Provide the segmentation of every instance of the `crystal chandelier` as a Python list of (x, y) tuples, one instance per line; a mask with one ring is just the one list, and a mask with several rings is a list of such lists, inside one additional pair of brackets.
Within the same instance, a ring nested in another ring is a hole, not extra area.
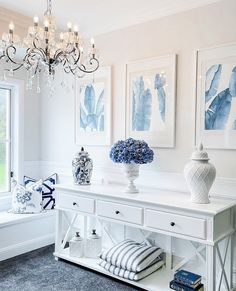
[[(52, 9), (51, 0), (47, 0), (47, 9), (44, 15), (44, 27), (40, 27), (39, 23), (39, 19), (36, 15), (34, 18), (34, 24), (28, 28), (28, 33), (21, 43), (19, 36), (14, 33), (14, 25), (11, 21), (9, 25), (9, 33), (3, 33), (0, 43), (1, 54), (0, 55), (0, 60), (5, 61), (4, 70), (9, 72), (9, 76), (13, 76), (15, 71), (22, 68), (25, 68), (27, 72), (27, 90), (32, 88), (33, 79), (36, 75), (39, 84), (39, 76), (42, 71), (49, 78), (53, 79), (56, 67), (61, 66), (64, 70), (65, 73), (70, 73), (78, 77), (82, 77), (87, 73), (93, 73), (99, 68), (99, 62), (97, 56), (97, 52), (93, 38), (89, 45), (85, 46), (82, 39), (79, 35), (77, 26), (72, 27), (71, 23), (67, 23), (68, 31), (59, 33), (56, 30), (56, 25), (55, 18), (52, 14)], [(24, 56), (19, 58), (17, 52), (21, 48), (25, 48), (24, 52)], [(38, 83), (37, 91), (39, 92), (40, 88)]]

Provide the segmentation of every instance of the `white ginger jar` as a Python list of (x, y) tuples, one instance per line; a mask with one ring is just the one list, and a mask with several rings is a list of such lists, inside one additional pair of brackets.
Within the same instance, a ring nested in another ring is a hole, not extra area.
[(189, 188), (191, 193), (191, 201), (194, 203), (205, 204), (210, 203), (209, 196), (209, 191), (215, 179), (216, 174), (216, 170), (214, 166), (209, 161), (207, 152), (203, 150), (203, 146), (204, 145), (200, 144), (197, 150), (192, 154), (191, 161), (185, 166), (184, 171), (184, 175)]

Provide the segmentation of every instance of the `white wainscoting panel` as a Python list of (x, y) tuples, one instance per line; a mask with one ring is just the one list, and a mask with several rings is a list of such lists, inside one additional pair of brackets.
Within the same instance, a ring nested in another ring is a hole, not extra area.
[(50, 244), (54, 243), (55, 223), (55, 211), (51, 211), (46, 213), (22, 215), (18, 214), (12, 214), (4, 212), (0, 212), (0, 239), (1, 237), (0, 246), (0, 261), (19, 255), (23, 253), (31, 251)]
[[(186, 196), (189, 192), (183, 173), (159, 172), (151, 171), (143, 169), (145, 166), (140, 165), (140, 175), (136, 182), (137, 185), (148, 185), (151, 187), (156, 187), (162, 189), (174, 190), (179, 191), (186, 192)], [(45, 178), (50, 175), (56, 172), (59, 176), (59, 182), (66, 183), (72, 183), (72, 176), (71, 165), (45, 161), (25, 161), (25, 173), (33, 177), (40, 177)], [(92, 180), (95, 182), (115, 183), (124, 184), (126, 183), (121, 166), (114, 164), (114, 167), (106, 167), (94, 165)], [(233, 199), (236, 199), (236, 179), (230, 178), (221, 177), (217, 177), (210, 192), (210, 196), (216, 196)]]

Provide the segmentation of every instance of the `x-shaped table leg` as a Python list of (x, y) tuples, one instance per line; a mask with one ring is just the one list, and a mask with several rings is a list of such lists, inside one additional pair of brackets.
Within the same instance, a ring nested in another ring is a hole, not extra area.
[(205, 248), (204, 244), (197, 247), (190, 241), (189, 242), (192, 247), (194, 251), (194, 254), (191, 256), (187, 258), (185, 258), (178, 263), (173, 269), (173, 271), (175, 271), (182, 267), (183, 266), (188, 263), (188, 261), (192, 259), (195, 255), (198, 256), (201, 261), (205, 264), (205, 260), (202, 255), (201, 253)]
[(229, 238), (228, 236), (226, 245), (225, 250), (224, 257), (222, 260), (222, 256), (220, 252), (219, 246), (217, 243), (216, 248), (216, 249), (218, 256), (221, 268), (220, 281), (219, 279), (218, 287), (218, 291), (220, 291), (220, 289), (221, 287), (223, 276), (227, 287), (227, 290), (231, 290), (230, 289), (227, 277), (225, 270), (225, 266), (228, 250), (230, 240), (230, 236)]
[(72, 220), (70, 221), (66, 214), (64, 212), (64, 216), (66, 219), (68, 224), (68, 228), (64, 238), (62, 242), (61, 247), (62, 251), (64, 249), (68, 239), (71, 231), (76, 220), (78, 216), (78, 215), (76, 212), (73, 216)]

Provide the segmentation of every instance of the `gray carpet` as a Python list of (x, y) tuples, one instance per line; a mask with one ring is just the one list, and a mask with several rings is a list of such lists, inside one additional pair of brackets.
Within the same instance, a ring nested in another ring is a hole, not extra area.
[(128, 291), (141, 290), (122, 283), (118, 280), (114, 280), (106, 276), (68, 262), (62, 260), (56, 261), (52, 254), (55, 246), (51, 245), (28, 253), (17, 257), (0, 262), (0, 291), (34, 291), (38, 290), (43, 291), (90, 291), (94, 290), (99, 291), (99, 290), (106, 291)]

